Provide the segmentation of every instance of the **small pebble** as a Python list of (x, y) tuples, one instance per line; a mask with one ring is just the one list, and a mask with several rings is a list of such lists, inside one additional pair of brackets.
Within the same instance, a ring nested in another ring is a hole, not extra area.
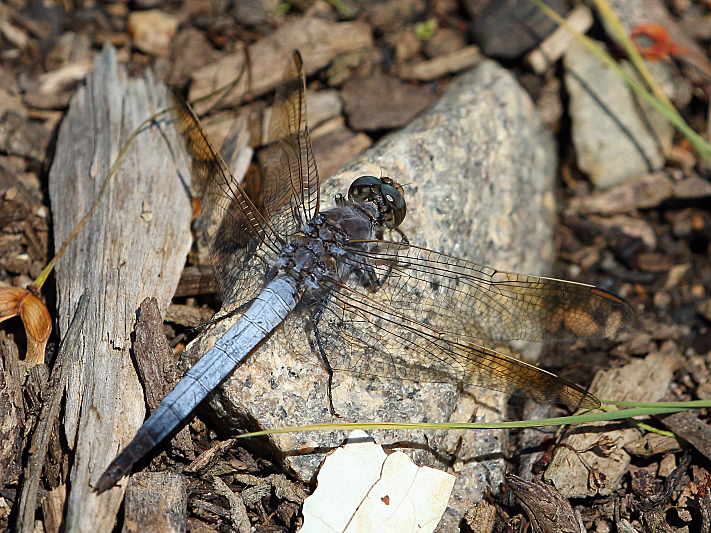
[(178, 19), (159, 10), (149, 10), (147, 11), (134, 12), (129, 16), (128, 25), (128, 31), (132, 38), (134, 47), (150, 55), (167, 57), (169, 55), (170, 43), (178, 28)]

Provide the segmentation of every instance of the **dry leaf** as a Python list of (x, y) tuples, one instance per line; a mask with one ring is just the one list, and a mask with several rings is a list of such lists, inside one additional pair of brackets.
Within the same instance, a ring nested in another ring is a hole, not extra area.
[(326, 458), (318, 474), (318, 486), (312, 495), (305, 500), (303, 509), (304, 523), (300, 533), (326, 532), (333, 533), (416, 533), (428, 533), (434, 530), (444, 512), (455, 480), (454, 476), (428, 466), (418, 467), (408, 456), (401, 452), (388, 454), (363, 431), (353, 431), (345, 445)]
[(43, 302), (29, 290), (10, 286), (0, 288), (0, 322), (19, 315), (24, 325), (27, 339), (27, 352), (25, 360), (32, 363), (39, 364), (44, 363), (46, 344), (52, 330), (52, 323), (50, 314)]

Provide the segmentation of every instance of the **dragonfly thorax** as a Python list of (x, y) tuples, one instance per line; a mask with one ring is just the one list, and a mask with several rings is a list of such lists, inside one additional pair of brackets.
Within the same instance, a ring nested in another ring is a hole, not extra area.
[(383, 230), (376, 221), (378, 214), (376, 206), (370, 202), (359, 204), (344, 200), (343, 204), (320, 213), (305, 225), (302, 232), (294, 234), (282, 250), (278, 262), (280, 271), (292, 277), (302, 286), (312, 290), (322, 286), (321, 281), (326, 276), (332, 279), (344, 280), (352, 269), (340, 260), (349, 246), (353, 246), (353, 241), (371, 241)]

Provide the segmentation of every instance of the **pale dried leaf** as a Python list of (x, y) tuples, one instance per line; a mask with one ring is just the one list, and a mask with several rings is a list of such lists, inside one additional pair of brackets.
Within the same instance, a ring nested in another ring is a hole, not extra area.
[(423, 533), (432, 532), (440, 521), (454, 484), (454, 476), (430, 467), (418, 467), (402, 451), (388, 454), (362, 431), (354, 431), (349, 438), (349, 442), (326, 459), (319, 472), (317, 489), (305, 502), (303, 507), (304, 523), (301, 533), (320, 532), (348, 533), (359, 532), (412, 532)]

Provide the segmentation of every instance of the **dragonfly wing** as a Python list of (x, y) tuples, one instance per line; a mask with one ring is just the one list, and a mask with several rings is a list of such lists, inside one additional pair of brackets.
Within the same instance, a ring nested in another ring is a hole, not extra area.
[(319, 206), (319, 179), (306, 117), (305, 86), (301, 55), (295, 50), (284, 75), (284, 83), (277, 89), (270, 124), (268, 138), (269, 145), (266, 151), (264, 195), (264, 214), (281, 237), (286, 237), (300, 230), (304, 224), (317, 214)]
[[(573, 408), (597, 408), (600, 404), (596, 398), (576, 385), (545, 371), (453, 335), (431, 324), (413, 319), (409, 313), (394, 309), (354, 288), (355, 283), (333, 284), (335, 288), (325, 302), (321, 318), (312, 326), (318, 329), (321, 345), (333, 369), (353, 373), (360, 376), (426, 382), (459, 382), (532, 398), (536, 400), (565, 404)], [(317, 347), (312, 341), (312, 349)]]
[(458, 258), (404, 243), (380, 241), (368, 246), (353, 241), (343, 259), (354, 269), (372, 273), (382, 284), (376, 291), (357, 283), (348, 284), (350, 288), (379, 301), (384, 306), (443, 332), (469, 341), (473, 339), (555, 341), (567, 341), (614, 336), (631, 328), (634, 318), (632, 310), (623, 299), (594, 286), (547, 278), (501, 271)]
[(192, 160), (192, 178), (194, 186), (201, 197), (202, 208), (198, 223), (206, 238), (209, 253), (224, 305), (234, 309), (254, 298), (265, 285), (269, 268), (275, 261), (283, 245), (280, 237), (266, 221), (231, 174), (201, 125), (193, 110), (179, 98), (174, 97), (172, 109), (178, 131)]

